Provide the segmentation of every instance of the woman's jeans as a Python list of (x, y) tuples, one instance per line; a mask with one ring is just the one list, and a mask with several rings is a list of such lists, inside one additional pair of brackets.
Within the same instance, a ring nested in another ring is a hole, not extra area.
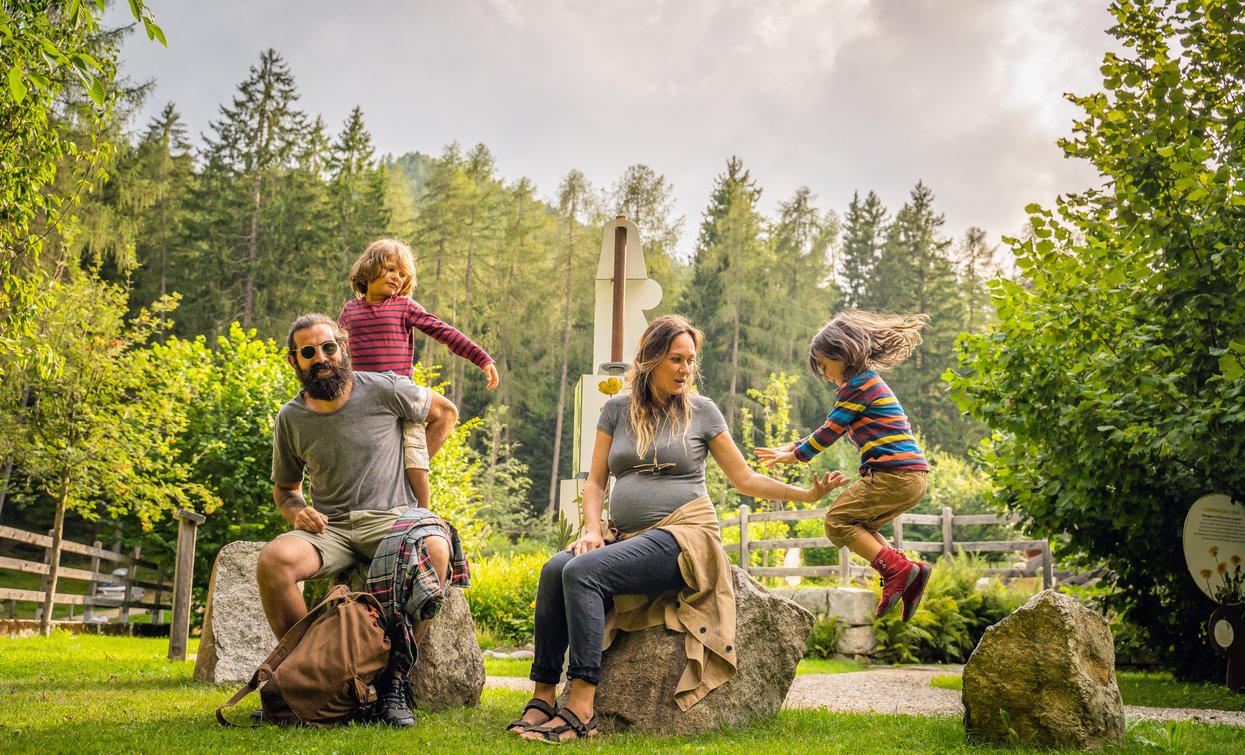
[(535, 647), (530, 679), (536, 682), (555, 685), (560, 681), (563, 658), (569, 643), (570, 653), (567, 675), (595, 685), (599, 683), (605, 617), (612, 604), (612, 595), (653, 594), (686, 587), (678, 565), (680, 549), (673, 535), (663, 530), (651, 530), (641, 535), (576, 556), (566, 551), (555, 554), (542, 568), (535, 606)]

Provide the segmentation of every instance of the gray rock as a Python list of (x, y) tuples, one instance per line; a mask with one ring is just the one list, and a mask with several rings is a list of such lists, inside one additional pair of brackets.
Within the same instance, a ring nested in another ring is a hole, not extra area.
[(878, 598), (871, 590), (860, 588), (841, 587), (829, 589), (827, 593), (827, 615), (838, 617), (843, 625), (852, 627), (865, 626), (872, 627), (875, 617)]
[(770, 592), (794, 602), (818, 618), (823, 617), (827, 612), (827, 594), (830, 588), (808, 588), (804, 589), (794, 588), (778, 588)]
[[(247, 682), (276, 645), (277, 639), (271, 631), (264, 616), (255, 575), (259, 552), (266, 543), (237, 541), (221, 548), (213, 568), (202, 635), (194, 673), (195, 680), (218, 684)], [(451, 587), (441, 609), (420, 645), (420, 657), (409, 677), (416, 705), (426, 710), (440, 710), (448, 706), (478, 706), (485, 677), (483, 656), (475, 639), (474, 627), (462, 589)], [(355, 591), (364, 590), (368, 568), (360, 564), (328, 580), (312, 583), (313, 600), (322, 598), (330, 584), (344, 583)]]
[(462, 588), (450, 587), (440, 610), (419, 645), (419, 658), (408, 677), (417, 707), (431, 711), (457, 706), (478, 706), (485, 681), (484, 657), (475, 638), (473, 621)]
[(1115, 676), (1113, 639), (1106, 621), (1069, 596), (1046, 589), (999, 623), (987, 629), (962, 672), (966, 730), (970, 739), (1004, 743), (1013, 738), (1009, 727), (1020, 741), (1030, 746), (1093, 749), (1124, 741), (1124, 709)]
[(794, 678), (796, 667), (805, 651), (807, 637), (814, 621), (811, 614), (791, 601), (773, 594), (738, 568), (732, 567), (737, 613), (736, 651), (738, 660), (737, 674), (684, 713), (674, 701), (674, 689), (686, 663), (683, 635), (661, 627), (619, 636), (603, 658), (601, 682), (596, 695), (596, 710), (605, 731), (635, 730), (655, 734), (689, 734), (716, 730), (724, 726), (743, 727), (756, 720), (777, 715)]
[(866, 626), (848, 626), (840, 627), (835, 650), (840, 654), (850, 656), (870, 655), (877, 647), (877, 637), (872, 625)]
[(194, 671), (194, 678), (199, 681), (217, 684), (247, 682), (278, 642), (264, 617), (255, 575), (258, 556), (265, 543), (261, 542), (238, 541), (224, 545), (217, 555), (210, 580), (202, 633)]
[(509, 654), (509, 657), (513, 659), (524, 660), (530, 660), (534, 659), (534, 651), (519, 649)]

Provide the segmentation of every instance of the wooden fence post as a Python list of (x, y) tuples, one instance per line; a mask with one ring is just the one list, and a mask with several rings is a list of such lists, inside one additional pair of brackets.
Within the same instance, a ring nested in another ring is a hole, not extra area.
[[(84, 622), (92, 622), (94, 615), (94, 608), (92, 602), (97, 596), (98, 581), (93, 577), (88, 585), (87, 596), (89, 600), (84, 607)], [(100, 562), (99, 556), (93, 554), (90, 564), (90, 570), (93, 575), (99, 572)], [(97, 550), (102, 548), (102, 543), (98, 540), (93, 540), (92, 547)]]
[(945, 506), (942, 509), (942, 548), (944, 558), (950, 560), (953, 554), (952, 509)]
[(155, 612), (153, 615), (149, 609), (149, 615), (153, 616), (153, 623), (164, 624), (163, 594), (166, 569), (166, 564), (160, 564), (158, 568), (156, 582), (157, 586), (155, 594)]
[(899, 517), (893, 520), (893, 542), (894, 548), (902, 551), (904, 548), (902, 517)]
[(839, 550), (839, 578), (841, 583), (846, 586), (850, 584), (851, 574), (851, 569), (850, 560), (851, 552), (849, 548), (842, 546)]
[(179, 520), (176, 558), (174, 570), (173, 607), (168, 656), (170, 660), (185, 661), (188, 641), (197, 526), (205, 521), (205, 516), (185, 509), (176, 511), (174, 516)]
[(128, 566), (126, 570), (125, 584), (119, 618), (119, 622), (124, 623), (129, 623), (130, 604), (133, 599), (133, 584), (137, 575), (138, 563), (141, 553), (141, 546), (135, 546), (132, 550)]
[(740, 567), (747, 573), (749, 573), (750, 567), (749, 548), (748, 543), (749, 539), (748, 520), (750, 512), (750, 507), (746, 505), (741, 505), (739, 511), (739, 527), (740, 531), (739, 542), (739, 553)]
[(1051, 589), (1054, 577), (1053, 572), (1053, 565), (1049, 541), (1042, 542), (1042, 553), (1043, 583), (1044, 589)]

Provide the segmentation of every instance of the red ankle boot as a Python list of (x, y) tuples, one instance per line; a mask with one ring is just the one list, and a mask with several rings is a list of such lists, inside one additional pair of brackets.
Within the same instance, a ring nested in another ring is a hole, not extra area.
[(870, 565), (881, 575), (882, 595), (876, 613), (877, 617), (887, 613), (899, 602), (904, 591), (919, 578), (921, 571), (918, 565), (910, 561), (898, 550), (884, 547)]
[(919, 569), (919, 574), (902, 593), (903, 610), (901, 619), (906, 622), (914, 615), (920, 603), (932, 569), (930, 565), (922, 562), (916, 564)]

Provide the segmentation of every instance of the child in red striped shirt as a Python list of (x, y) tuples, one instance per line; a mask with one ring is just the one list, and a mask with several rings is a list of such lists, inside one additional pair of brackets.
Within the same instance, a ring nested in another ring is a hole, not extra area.
[(810, 365), (816, 377), (839, 387), (836, 402), (825, 423), (802, 440), (777, 449), (757, 448), (755, 453), (765, 466), (808, 461), (846, 434), (861, 451), (860, 478), (834, 501), (824, 520), (826, 535), (836, 547), (847, 547), (868, 562), (881, 575), (883, 591), (876, 615), (882, 616), (903, 600), (902, 620), (909, 620), (919, 605), (932, 568), (927, 563), (913, 562), (887, 542), (878, 530), (917, 504), (926, 491), (928, 466), (901, 405), (876, 370), (900, 365), (922, 341), (919, 331), (929, 322), (926, 315), (902, 316), (847, 309), (824, 326), (810, 343)]
[[(408, 377), (412, 375), (414, 331), (419, 331), (448, 346), (451, 352), (473, 363), (485, 373), (487, 390), (492, 390), (499, 384), (499, 376), (493, 359), (467, 336), (430, 313), (410, 297), (416, 278), (414, 255), (406, 244), (397, 239), (381, 238), (371, 243), (351, 267), (349, 278), (356, 297), (346, 302), (338, 318), (339, 324), (349, 332), (349, 351), (353, 368), (359, 371), (382, 372), (389, 371)], [(429, 459), (430, 455), (422, 422), (404, 423), (404, 462), (407, 479), (420, 505), (430, 508)]]

